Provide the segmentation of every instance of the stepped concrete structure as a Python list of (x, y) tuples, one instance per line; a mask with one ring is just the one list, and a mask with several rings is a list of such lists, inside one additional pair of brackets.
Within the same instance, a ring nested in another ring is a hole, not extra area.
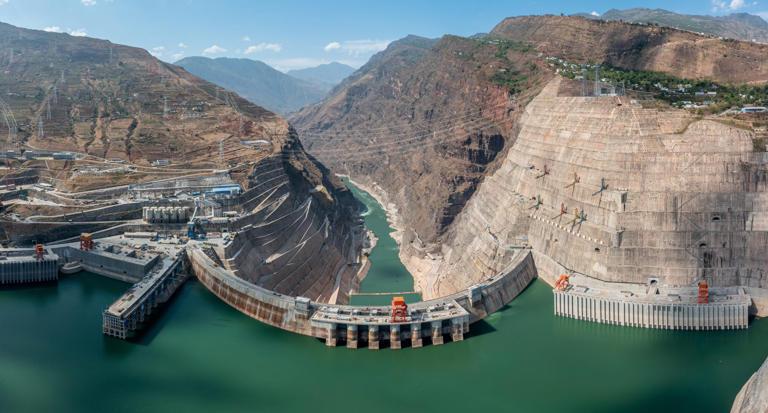
[(38, 256), (34, 248), (17, 248), (13, 249), (4, 249), (0, 250), (0, 285), (19, 284), (41, 282), (54, 281), (58, 279), (59, 271), (59, 263), (60, 257), (48, 248), (44, 248), (42, 255)]
[[(737, 313), (748, 307), (751, 314), (768, 315), (768, 301), (764, 300), (768, 281), (766, 248), (768, 244), (768, 209), (765, 173), (766, 153), (753, 151), (754, 132), (717, 118), (699, 118), (684, 110), (647, 108), (627, 97), (573, 97), (562, 91), (560, 77), (550, 82), (525, 108), (517, 140), (496, 172), (488, 176), (457, 219), (449, 238), (437, 253), (424, 253), (417, 239), (404, 239), (401, 256), (427, 298), (449, 294), (505, 267), (519, 248), (532, 248), (539, 277), (552, 284), (559, 274), (577, 274), (580, 280), (593, 279), (613, 299), (633, 305), (648, 301), (653, 305), (670, 306), (669, 296), (621, 295), (628, 284), (643, 287), (653, 278), (662, 290), (673, 289), (680, 296), (694, 295), (698, 280), (706, 280), (712, 289), (738, 306)], [(712, 328), (743, 327), (742, 320), (734, 324), (724, 319)], [(615, 322), (617, 314), (589, 318), (599, 322)], [(638, 322), (638, 326), (659, 327), (656, 323)], [(573, 316), (572, 311), (560, 311), (562, 315)], [(564, 293), (577, 295), (575, 288)], [(737, 293), (726, 288), (741, 287)]]

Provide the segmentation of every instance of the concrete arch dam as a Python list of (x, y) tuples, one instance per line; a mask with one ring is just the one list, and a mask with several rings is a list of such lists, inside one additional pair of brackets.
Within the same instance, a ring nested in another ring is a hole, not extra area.
[(507, 270), (469, 288), (464, 291), (436, 299), (410, 304), (408, 320), (401, 322), (393, 322), (390, 316), (390, 307), (364, 307), (321, 303), (307, 298), (281, 294), (253, 284), (239, 277), (223, 263), (216, 251), (224, 249), (202, 244), (197, 244), (187, 249), (192, 270), (198, 279), (213, 293), (228, 304), (247, 315), (265, 323), (293, 332), (325, 340), (327, 345), (332, 346), (343, 344), (350, 348), (367, 347), (375, 350), (381, 347), (400, 348), (404, 346), (421, 347), (425, 342), (435, 345), (443, 344), (447, 338), (453, 341), (461, 341), (469, 330), (469, 325), (496, 311), (519, 295), (537, 275), (531, 252), (520, 253), (513, 261)]

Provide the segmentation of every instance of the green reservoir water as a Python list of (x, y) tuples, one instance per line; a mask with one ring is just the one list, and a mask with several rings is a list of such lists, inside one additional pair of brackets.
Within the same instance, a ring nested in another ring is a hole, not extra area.
[(471, 325), (472, 334), (465, 341), (416, 349), (370, 351), (326, 347), (321, 341), (288, 333), (250, 319), (218, 300), (196, 281), (188, 282), (138, 342), (126, 342), (101, 336), (101, 311), (127, 288), (127, 284), (81, 272), (52, 284), (0, 290), (0, 413), (55, 412), (160, 412), (164, 413), (231, 412), (494, 412), (685, 413), (728, 412), (735, 394), (768, 355), (768, 320), (755, 321), (749, 330), (705, 333), (660, 331), (606, 326), (553, 316), (551, 289), (537, 280), (512, 303), (483, 322)]
[[(362, 190), (350, 182), (348, 178), (343, 178), (344, 182), (356, 198), (364, 204), (367, 209), (363, 214), (366, 227), (374, 233), (378, 240), (369, 257), (371, 264), (369, 271), (361, 283), (358, 294), (352, 296), (350, 302), (355, 305), (390, 305), (393, 295), (365, 295), (369, 293), (379, 293), (390, 292), (395, 293), (410, 292), (414, 290), (414, 285), (412, 276), (399, 259), (399, 247), (390, 234), (393, 230), (388, 224), (385, 210), (370, 194)], [(397, 294), (406, 298), (406, 302), (416, 302), (421, 300), (420, 294)]]

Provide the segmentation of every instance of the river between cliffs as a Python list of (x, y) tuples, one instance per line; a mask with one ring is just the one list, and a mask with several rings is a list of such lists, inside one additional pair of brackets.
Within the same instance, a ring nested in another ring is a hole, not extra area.
[[(721, 332), (673, 332), (616, 327), (554, 317), (550, 287), (537, 280), (508, 306), (485, 321), (471, 326), (472, 333), (464, 342), (414, 349), (370, 351), (326, 347), (321, 341), (285, 332), (248, 318), (217, 299), (195, 280), (186, 284), (138, 342), (126, 342), (101, 336), (101, 311), (127, 288), (127, 284), (83, 272), (51, 284), (0, 290), (0, 413), (52, 412), (337, 412), (346, 410), (372, 412), (626, 412), (727, 412), (738, 390), (768, 355), (768, 320), (756, 320), (748, 330)], [(386, 248), (381, 251), (390, 263), (397, 260), (397, 249)], [(367, 225), (388, 225), (383, 217), (366, 219)], [(380, 291), (396, 291), (384, 282)], [(372, 259), (371, 275), (380, 262)]]

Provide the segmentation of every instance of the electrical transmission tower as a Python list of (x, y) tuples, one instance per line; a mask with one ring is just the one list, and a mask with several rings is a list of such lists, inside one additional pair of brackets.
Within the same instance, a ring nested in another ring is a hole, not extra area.
[(595, 71), (595, 77), (594, 92), (595, 96), (599, 96), (601, 95), (600, 76), (600, 66), (596, 64)]

